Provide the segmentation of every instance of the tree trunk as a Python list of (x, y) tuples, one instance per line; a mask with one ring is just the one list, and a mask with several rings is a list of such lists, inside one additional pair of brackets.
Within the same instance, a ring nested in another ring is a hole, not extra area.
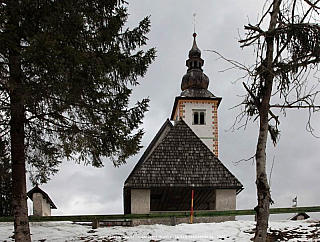
[(22, 103), (20, 95), (13, 92), (11, 95), (11, 128), (10, 132), (11, 138), (11, 147), (12, 169), (12, 179), (13, 183), (12, 188), (12, 203), (13, 207), (14, 223), (15, 241), (20, 241), (27, 242), (31, 241), (30, 234), (28, 216), (27, 200), (26, 187), (26, 177), (24, 139), (24, 112)]
[(10, 127), (11, 149), (12, 175), (12, 205), (14, 220), (14, 232), (15, 241), (22, 242), (31, 242), (31, 239), (29, 226), (27, 202), (26, 183), (25, 151), (25, 142), (24, 144), (25, 132), (24, 128), (25, 122), (25, 115), (24, 104), (26, 98), (22, 80), (21, 57), (20, 35), (21, 31), (19, 24), (20, 10), (20, 3), (17, 1), (13, 1), (8, 8), (8, 28), (9, 36), (12, 36), (10, 49), (9, 50), (9, 68), (10, 76), (8, 85), (10, 98), (10, 110), (11, 114)]
[(266, 169), (266, 146), (268, 131), (268, 111), (265, 109), (260, 112), (260, 127), (256, 153), (256, 182), (257, 190), (258, 204), (255, 208), (257, 221), (254, 242), (266, 242), (268, 224), (269, 214), (269, 205), (271, 197), (267, 178)]
[[(3, 204), (5, 204), (4, 200), (5, 196), (5, 195), (2, 194), (2, 191), (3, 187), (2, 189), (1, 185), (0, 183), (0, 217), (5, 216), (5, 210), (3, 206)], [(0, 177), (0, 182), (1, 182), (1, 178)]]
[(282, 0), (273, 0), (273, 9), (271, 13), (271, 17), (266, 39), (266, 57), (263, 64), (264, 73), (262, 73), (260, 78), (263, 86), (262, 89), (262, 97), (261, 104), (259, 108), (260, 122), (260, 126), (256, 152), (256, 182), (257, 190), (258, 204), (255, 208), (257, 221), (254, 242), (265, 242), (267, 238), (267, 234), (269, 215), (269, 209), (271, 198), (270, 190), (267, 178), (266, 167), (266, 149), (268, 130), (268, 123), (269, 105), (272, 92), (273, 80), (274, 78), (272, 65), (273, 63), (274, 41), (274, 35), (273, 30), (275, 29), (279, 12), (279, 7)]
[(10, 80), (9, 80), (11, 89), (10, 96), (11, 107), (10, 105), (11, 117), (10, 125), (11, 147), (12, 173), (12, 202), (14, 222), (15, 241), (22, 242), (30, 242), (31, 240), (29, 226), (27, 202), (26, 183), (25, 153), (24, 135), (25, 137), (24, 128), (25, 117), (24, 106), (24, 92), (21, 81), (21, 62), (19, 54), (14, 50), (9, 53)]

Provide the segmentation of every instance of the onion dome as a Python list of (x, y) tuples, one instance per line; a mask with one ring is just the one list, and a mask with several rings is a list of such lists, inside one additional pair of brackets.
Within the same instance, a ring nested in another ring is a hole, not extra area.
[(207, 90), (209, 83), (209, 79), (203, 72), (202, 67), (204, 63), (204, 61), (201, 57), (201, 52), (196, 43), (196, 38), (197, 34), (195, 32), (193, 35), (194, 39), (192, 47), (190, 51), (189, 52), (189, 58), (186, 62), (186, 66), (188, 67), (187, 73), (183, 76), (181, 86), (181, 90), (184, 91), (191, 88), (198, 89), (203, 89)]

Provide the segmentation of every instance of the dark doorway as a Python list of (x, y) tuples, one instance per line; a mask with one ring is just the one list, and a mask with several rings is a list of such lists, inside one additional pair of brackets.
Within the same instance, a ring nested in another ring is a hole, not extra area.
[[(153, 211), (189, 211), (191, 207), (191, 189), (185, 188), (170, 188), (166, 189), (151, 189), (150, 210)], [(194, 210), (215, 210), (215, 193), (214, 189), (195, 189), (194, 196)]]

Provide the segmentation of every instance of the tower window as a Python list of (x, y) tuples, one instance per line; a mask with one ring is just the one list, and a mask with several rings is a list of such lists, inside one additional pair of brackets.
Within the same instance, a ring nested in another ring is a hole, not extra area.
[(205, 116), (204, 112), (200, 112), (200, 124), (205, 124)]
[(205, 119), (205, 110), (192, 110), (193, 114), (192, 117), (193, 115), (193, 125), (204, 125), (206, 124)]
[(193, 124), (199, 124), (199, 113), (198, 112), (194, 112), (193, 115)]

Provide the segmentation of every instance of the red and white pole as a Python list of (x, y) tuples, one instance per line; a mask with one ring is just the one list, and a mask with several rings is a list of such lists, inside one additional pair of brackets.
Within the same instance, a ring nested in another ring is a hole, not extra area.
[(194, 211), (193, 207), (194, 195), (194, 190), (192, 190), (191, 199), (191, 206), (190, 221), (191, 225), (193, 222), (193, 217)]

